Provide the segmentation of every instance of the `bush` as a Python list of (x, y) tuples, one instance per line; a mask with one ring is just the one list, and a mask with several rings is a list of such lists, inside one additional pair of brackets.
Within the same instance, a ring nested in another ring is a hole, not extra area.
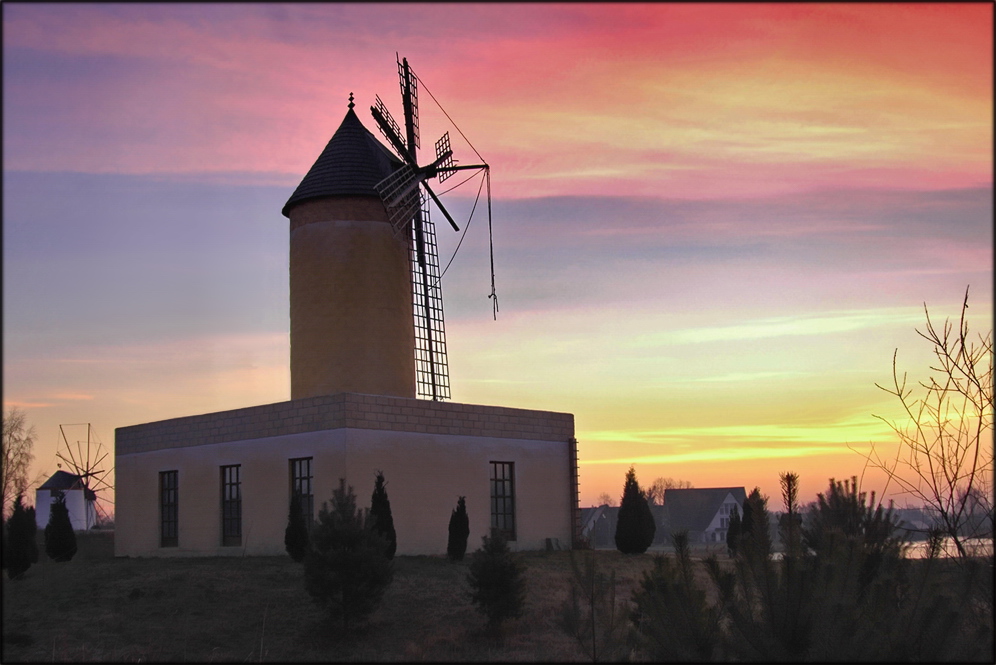
[(904, 560), (897, 549), (883, 552), (867, 548), (859, 536), (847, 536), (834, 529), (820, 542), (819, 549), (754, 570), (739, 564), (733, 573), (723, 573), (713, 559), (708, 562), (713, 579), (717, 581), (729, 628), (724, 640), (728, 659), (743, 661), (827, 662), (832, 661), (936, 662), (942, 660), (971, 661), (985, 654), (986, 635), (972, 624), (970, 614), (961, 607), (961, 597), (973, 582), (967, 579), (951, 579), (956, 583), (946, 588), (937, 576), (928, 574), (930, 563)]
[(310, 541), (307, 523), (302, 512), (301, 494), (295, 491), (291, 497), (288, 520), (288, 524), (286, 528), (284, 541), (286, 550), (293, 560), (297, 562), (303, 561), (310, 547)]
[(378, 471), (376, 475), (375, 486), (371, 500), (370, 515), (373, 521), (374, 528), (385, 540), (389, 544), (386, 553), (389, 559), (393, 559), (397, 546), (397, 538), (392, 516), (390, 502), (386, 491), (383, 473)]
[[(739, 553), (731, 567), (720, 565), (715, 555), (704, 562), (720, 602), (716, 606), (707, 605), (702, 586), (692, 577), (690, 563), (682, 564), (682, 544), (675, 542), (678, 566), (656, 561), (634, 598), (637, 610), (632, 617), (646, 657), (653, 659), (815, 662), (844, 661), (961, 661), (991, 658), (993, 640), (992, 615), (982, 623), (964, 601), (969, 589), (980, 583), (981, 568), (966, 576), (958, 567), (946, 567), (942, 560), (910, 561), (902, 557), (902, 548), (891, 535), (883, 539), (885, 521), (879, 512), (848, 486), (831, 482), (831, 488), (824, 497), (824, 526), (836, 521), (850, 527), (825, 527), (811, 549), (801, 548), (774, 562), (757, 539), (743, 540), (749, 551)], [(760, 492), (750, 502), (751, 532), (759, 536), (758, 512)]]
[(39, 559), (39, 551), (37, 541), (37, 521), (36, 510), (34, 506), (30, 506), (24, 511), (26, 512), (25, 529), (29, 534), (27, 539), (29, 543), (29, 550), (32, 563), (38, 563)]
[(738, 552), (745, 557), (754, 565), (770, 556), (772, 551), (772, 546), (769, 528), (769, 515), (767, 509), (768, 497), (761, 494), (759, 487), (755, 487), (747, 497), (744, 503), (739, 542), (736, 547)]
[(69, 562), (77, 552), (76, 536), (72, 526), (65, 500), (65, 495), (60, 492), (51, 506), (49, 521), (45, 529), (45, 550), (47, 555), (56, 562)]
[(693, 564), (690, 554), (687, 531), (679, 531), (672, 536), (675, 552), (675, 561), (660, 555), (654, 557), (654, 568), (644, 573), (639, 590), (632, 596), (636, 607), (631, 616), (636, 631), (638, 642), (652, 661), (708, 661), (714, 658), (719, 640), (720, 624), (720, 612), (707, 603), (705, 593), (694, 580)]
[(463, 559), (466, 551), (470, 529), (469, 528), (469, 520), (465, 503), (465, 497), (460, 496), (457, 503), (457, 507), (452, 511), (448, 527), (447, 557), (452, 561), (459, 561)]
[(575, 638), (582, 649), (589, 654), (592, 662), (621, 660), (626, 654), (626, 627), (628, 612), (624, 604), (617, 604), (615, 571), (611, 570), (608, 576), (598, 570), (595, 552), (588, 550), (583, 553), (583, 567), (578, 564), (574, 551), (569, 551), (572, 574), (569, 597), (561, 607), (561, 626), (567, 633)]
[(340, 487), (333, 492), (331, 511), (324, 502), (312, 533), (312, 547), (304, 559), (306, 589), (316, 603), (324, 609), (332, 620), (341, 620), (344, 629), (364, 619), (375, 610), (393, 576), (392, 562), (387, 556), (387, 542), (375, 531), (368, 511), (357, 510), (352, 486), (347, 488), (344, 479), (340, 479)]
[(732, 510), (726, 538), (728, 553), (732, 559), (738, 554), (738, 548), (742, 533), (742, 521), (738, 507), (734, 504)]
[(816, 503), (809, 509), (807, 526), (802, 529), (803, 542), (812, 550), (819, 549), (823, 541), (831, 531), (836, 531), (848, 537), (859, 537), (867, 548), (875, 550), (895, 546), (901, 540), (893, 535), (899, 525), (892, 519), (892, 507), (884, 511), (881, 503), (875, 506), (875, 492), (871, 494), (866, 506), (866, 492), (859, 493), (856, 475), (848, 481), (836, 481), (831, 477), (827, 492), (818, 494)]
[(9, 579), (18, 579), (29, 569), (32, 563), (37, 561), (37, 545), (35, 541), (36, 527), (33, 522), (33, 512), (24, 508), (22, 496), (18, 495), (15, 500), (12, 513), (5, 526), (5, 539), (3, 551), (4, 563)]
[(482, 538), (482, 548), (473, 553), (468, 578), (471, 589), (471, 600), (487, 618), (489, 627), (497, 630), (505, 620), (519, 617), (522, 611), (525, 595), (524, 567), (511, 552), (501, 531), (493, 528), (490, 535)]
[(624, 490), (618, 514), (617, 524), (615, 536), (615, 543), (618, 550), (626, 554), (633, 554), (644, 553), (653, 542), (656, 529), (656, 524), (648, 502), (637, 481), (634, 468), (630, 467), (626, 475)]

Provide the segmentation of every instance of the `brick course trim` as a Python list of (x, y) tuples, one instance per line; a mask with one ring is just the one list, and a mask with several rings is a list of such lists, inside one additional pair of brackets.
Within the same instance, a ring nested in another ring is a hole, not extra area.
[(347, 428), (548, 441), (566, 441), (574, 437), (574, 414), (412, 399), (351, 393), (339, 393), (333, 395), (303, 398), (289, 401), (122, 427), (115, 429), (115, 448), (118, 455), (272, 437), (299, 433)]

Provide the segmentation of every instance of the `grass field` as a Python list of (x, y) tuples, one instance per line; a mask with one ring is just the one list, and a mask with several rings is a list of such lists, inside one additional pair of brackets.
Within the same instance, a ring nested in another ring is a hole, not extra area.
[[(287, 557), (114, 559), (112, 534), (91, 533), (79, 539), (79, 553), (69, 563), (54, 563), (43, 554), (20, 581), (3, 578), (3, 662), (82, 661), (251, 662), (400, 661), (585, 661), (585, 653), (558, 626), (559, 608), (569, 594), (570, 564), (568, 551), (523, 553), (528, 587), (524, 616), (507, 624), (500, 643), (485, 631), (483, 618), (469, 601), (467, 581), (468, 562), (452, 563), (441, 557), (396, 557), (394, 578), (379, 607), (363, 630), (346, 636), (332, 629), (304, 590), (302, 566)], [(626, 556), (614, 551), (597, 551), (600, 569), (615, 569), (619, 599), (628, 598), (652, 560), (650, 555)]]

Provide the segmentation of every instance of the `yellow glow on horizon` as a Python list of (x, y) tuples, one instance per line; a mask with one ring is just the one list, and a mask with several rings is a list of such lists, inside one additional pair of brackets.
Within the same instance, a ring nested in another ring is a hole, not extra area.
[(711, 326), (707, 328), (691, 328), (668, 331), (650, 336), (633, 337), (628, 344), (635, 347), (756, 339), (795, 335), (821, 335), (854, 331), (877, 326), (916, 323), (922, 319), (922, 311), (915, 307), (828, 312), (817, 315), (802, 315), (760, 319), (743, 324), (730, 326)]
[(825, 443), (846, 444), (855, 440), (868, 441), (883, 440), (891, 431), (878, 420), (869, 418), (847, 422), (819, 424), (811, 426), (797, 426), (782, 424), (746, 424), (680, 427), (675, 427), (649, 431), (618, 430), (585, 432), (585, 438), (591, 441), (629, 443), (660, 444), (676, 442), (722, 440), (748, 443), (781, 441), (795, 443)]
[(726, 448), (728, 447), (683, 453), (648, 455), (622, 458), (586, 460), (580, 462), (582, 466), (608, 464), (675, 464), (679, 463), (751, 460), (790, 458), (846, 454), (853, 455), (852, 451), (835, 446), (810, 446), (794, 448)]

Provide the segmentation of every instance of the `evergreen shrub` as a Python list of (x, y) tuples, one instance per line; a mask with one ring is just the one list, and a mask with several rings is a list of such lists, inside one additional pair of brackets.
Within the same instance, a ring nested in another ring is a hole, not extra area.
[(452, 511), (448, 527), (447, 557), (452, 561), (461, 561), (464, 557), (466, 551), (470, 529), (469, 528), (469, 518), (466, 510), (465, 497), (460, 495), (457, 503), (457, 507)]
[(387, 556), (388, 544), (374, 528), (373, 521), (368, 510), (358, 510), (352, 486), (347, 487), (344, 479), (340, 479), (340, 487), (333, 491), (332, 509), (324, 502), (312, 531), (312, 545), (304, 560), (306, 589), (316, 603), (325, 610), (332, 621), (341, 620), (344, 629), (362, 621), (375, 610), (393, 577), (392, 561)]
[(68, 562), (73, 558), (77, 551), (76, 535), (73, 529), (65, 499), (64, 493), (59, 492), (51, 506), (49, 520), (44, 532), (45, 536), (45, 550), (47, 555), (56, 562)]
[(288, 524), (286, 528), (284, 541), (286, 550), (293, 560), (297, 562), (303, 561), (310, 547), (310, 539), (308, 531), (308, 525), (302, 512), (302, 504), (300, 492), (295, 491), (291, 497), (288, 520)]
[(29, 569), (32, 563), (37, 561), (37, 545), (35, 541), (36, 528), (32, 521), (34, 516), (23, 505), (22, 495), (18, 495), (15, 500), (12, 513), (5, 525), (5, 539), (3, 551), (4, 563), (9, 579), (18, 579)]
[(505, 538), (500, 530), (492, 528), (491, 535), (482, 537), (482, 547), (473, 553), (467, 578), (471, 588), (471, 600), (487, 618), (489, 627), (497, 630), (504, 621), (520, 616), (524, 605), (525, 591), (524, 567), (509, 549)]
[(645, 493), (641, 490), (637, 480), (634, 468), (630, 467), (626, 475), (623, 494), (619, 509), (615, 537), (615, 543), (618, 550), (626, 554), (635, 554), (644, 553), (653, 542), (656, 531), (656, 524)]
[(388, 545), (386, 552), (389, 559), (393, 559), (396, 552), (397, 540), (390, 503), (386, 490), (386, 483), (382, 471), (376, 473), (375, 486), (371, 499), (370, 515), (373, 520), (375, 529), (384, 539)]

